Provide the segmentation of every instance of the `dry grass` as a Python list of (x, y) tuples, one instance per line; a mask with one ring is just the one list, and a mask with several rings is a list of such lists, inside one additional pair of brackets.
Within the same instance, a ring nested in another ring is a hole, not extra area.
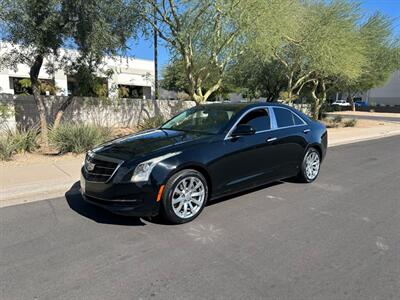
[(356, 119), (344, 118), (343, 118), (340, 116), (332, 116), (334, 117), (329, 116), (331, 117), (327, 117), (322, 121), (326, 126), (328, 128), (333, 128), (352, 127), (356, 127), (356, 126), (358, 122)]

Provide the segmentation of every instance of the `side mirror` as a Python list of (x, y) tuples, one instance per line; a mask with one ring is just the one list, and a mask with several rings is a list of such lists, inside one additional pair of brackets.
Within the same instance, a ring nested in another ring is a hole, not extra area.
[(246, 136), (250, 135), (254, 135), (256, 132), (256, 130), (250, 125), (243, 124), (239, 124), (232, 133), (231, 136), (234, 137)]

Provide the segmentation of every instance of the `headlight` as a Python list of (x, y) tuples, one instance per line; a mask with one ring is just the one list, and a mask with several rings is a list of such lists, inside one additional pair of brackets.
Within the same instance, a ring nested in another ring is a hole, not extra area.
[(89, 157), (93, 157), (93, 152), (94, 151), (90, 150), (85, 154), (82, 164), (82, 167), (86, 165), (87, 159)]
[(148, 181), (151, 173), (155, 166), (160, 162), (164, 160), (177, 155), (181, 153), (182, 152), (176, 152), (168, 154), (158, 157), (157, 157), (141, 163), (135, 168), (133, 175), (131, 179), (132, 182), (143, 182)]

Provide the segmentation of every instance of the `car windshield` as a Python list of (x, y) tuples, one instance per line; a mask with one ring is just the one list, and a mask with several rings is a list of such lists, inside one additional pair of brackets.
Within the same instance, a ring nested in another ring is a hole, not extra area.
[(179, 131), (196, 132), (208, 134), (217, 134), (221, 132), (236, 113), (239, 109), (228, 107), (212, 107), (211, 105), (208, 107), (196, 107), (183, 112), (162, 126), (161, 129), (175, 130)]

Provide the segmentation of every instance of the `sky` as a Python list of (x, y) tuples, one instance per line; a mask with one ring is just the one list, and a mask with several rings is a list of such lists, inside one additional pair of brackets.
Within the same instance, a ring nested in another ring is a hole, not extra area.
[[(361, 0), (362, 9), (365, 11), (365, 16), (366, 18), (370, 15), (377, 11), (378, 11), (388, 16), (394, 20), (394, 31), (397, 36), (400, 36), (400, 0)], [(153, 44), (152, 40), (140, 40), (139, 42), (133, 43), (130, 46), (131, 49), (128, 51), (128, 55), (137, 58), (148, 59), (153, 60)], [(159, 44), (159, 68), (160, 74), (163, 67), (168, 63), (170, 56), (168, 51), (164, 45)], [(159, 40), (161, 44), (162, 41)]]

